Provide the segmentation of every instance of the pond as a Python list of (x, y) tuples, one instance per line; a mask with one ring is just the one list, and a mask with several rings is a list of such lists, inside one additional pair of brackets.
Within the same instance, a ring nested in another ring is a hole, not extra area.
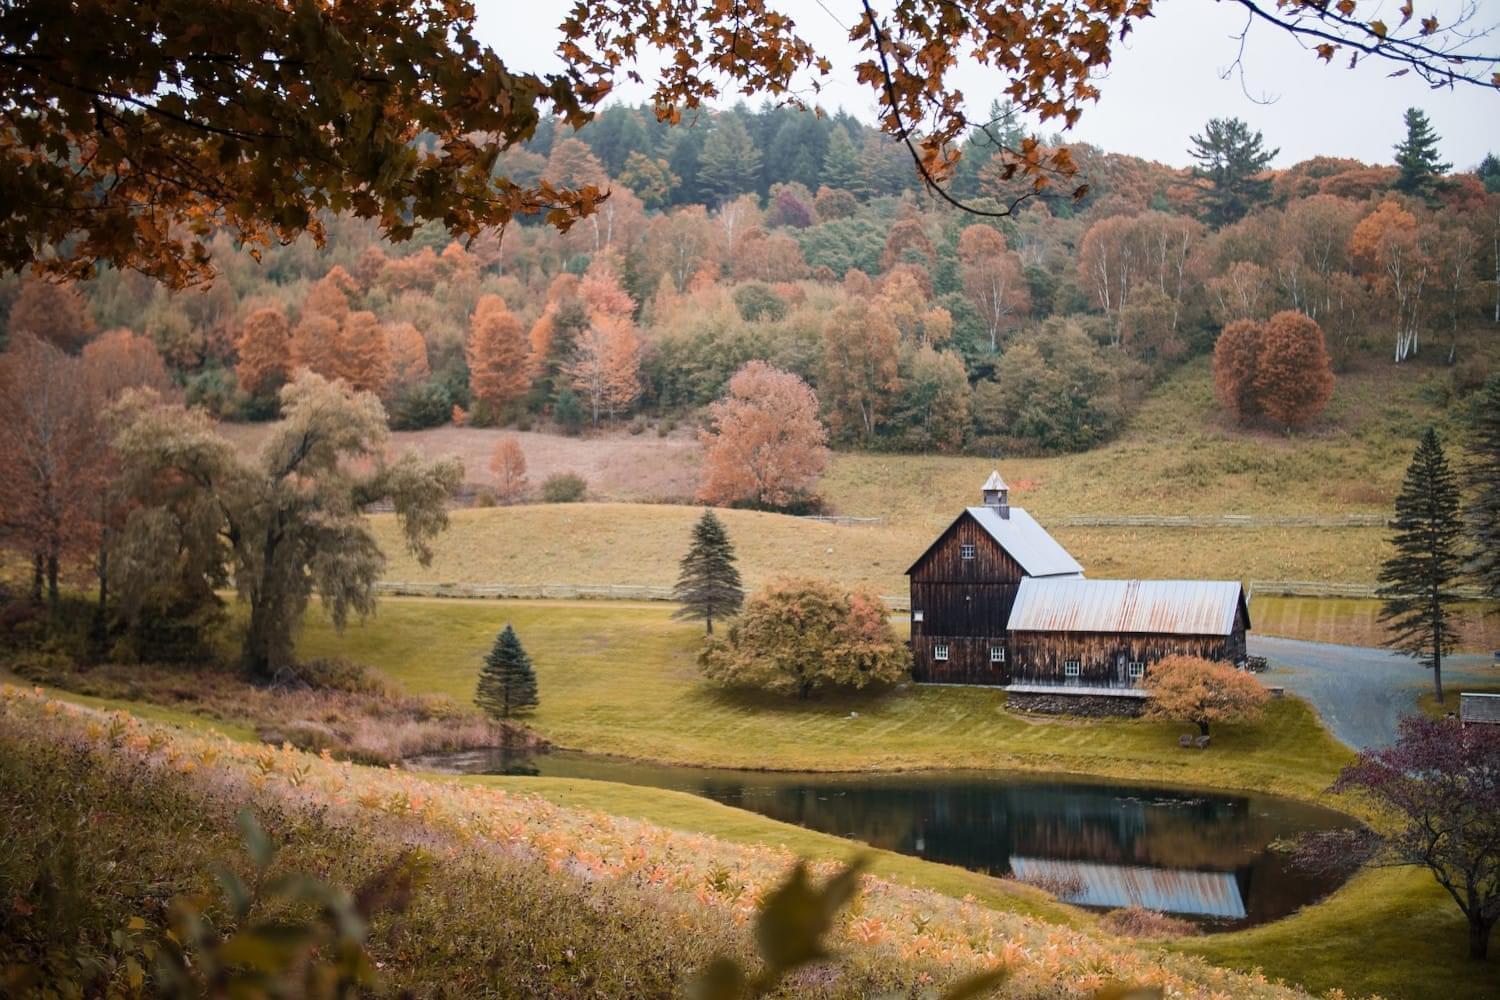
[(898, 852), (998, 876), (1011, 875), (1039, 884), (1078, 905), (1111, 909), (1134, 904), (1195, 920), (1207, 930), (1228, 930), (1277, 919), (1329, 893), (1342, 877), (1299, 871), (1273, 843), (1308, 832), (1352, 826), (1354, 821), (1340, 812), (1274, 796), (1148, 787), (1068, 776), (1010, 772), (960, 771), (840, 774), (761, 772), (652, 765), (564, 752), (519, 756), (496, 749), (412, 757), (410, 767), (447, 772), (584, 778), (683, 791), (779, 820)]

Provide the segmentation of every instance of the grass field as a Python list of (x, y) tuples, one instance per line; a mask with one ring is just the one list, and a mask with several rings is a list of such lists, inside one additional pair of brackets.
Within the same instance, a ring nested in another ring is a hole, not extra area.
[(532, 723), (542, 735), (562, 746), (673, 763), (795, 770), (856, 770), (931, 767), (983, 767), (1065, 771), (1316, 796), (1350, 753), (1324, 730), (1310, 709), (1295, 699), (1275, 702), (1262, 725), (1216, 729), (1213, 753), (1186, 753), (1176, 745), (1181, 725), (1135, 720), (1085, 722), (1014, 715), (1006, 711), (1004, 692), (974, 688), (904, 687), (880, 696), (833, 696), (802, 702), (724, 693), (701, 682), (694, 660), (700, 633), (695, 626), (671, 622), (669, 606), (614, 602), (387, 600), (376, 618), (338, 634), (317, 616), (311, 617), (299, 648), (305, 656), (341, 654), (376, 667), (412, 691), (444, 693), (465, 701), (472, 697), (480, 660), (503, 625), (513, 623), (537, 665), (542, 704)]
[[(1379, 646), (1388, 633), (1378, 619), (1380, 601), (1363, 599), (1282, 597), (1271, 595), (1257, 595), (1252, 602), (1252, 618), (1255, 633), (1350, 645)], [(1486, 652), (1500, 648), (1500, 608), (1471, 601), (1457, 608), (1458, 650), (1465, 652)]]

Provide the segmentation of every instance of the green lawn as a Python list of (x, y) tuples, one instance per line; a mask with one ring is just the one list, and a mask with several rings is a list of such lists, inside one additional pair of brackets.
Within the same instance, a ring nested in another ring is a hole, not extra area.
[(802, 702), (721, 692), (700, 681), (694, 660), (700, 633), (697, 627), (670, 621), (670, 606), (611, 602), (385, 600), (376, 618), (338, 634), (318, 615), (311, 616), (299, 649), (306, 656), (341, 654), (376, 667), (413, 691), (441, 692), (466, 701), (472, 697), (480, 660), (503, 625), (513, 624), (537, 665), (541, 703), (532, 725), (560, 746), (672, 763), (793, 770), (842, 770), (978, 767), (1068, 771), (1316, 796), (1351, 754), (1324, 730), (1310, 709), (1295, 699), (1274, 702), (1261, 725), (1218, 728), (1209, 752), (1185, 751), (1177, 744), (1182, 725), (1134, 720), (1084, 721), (1017, 716), (1006, 711), (1004, 692), (977, 688), (909, 687), (882, 695), (821, 697)]

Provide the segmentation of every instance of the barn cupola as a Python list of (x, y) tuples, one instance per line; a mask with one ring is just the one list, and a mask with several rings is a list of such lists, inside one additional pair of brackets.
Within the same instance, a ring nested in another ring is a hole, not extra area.
[(1002, 519), (1009, 519), (1010, 509), (1008, 496), (1009, 489), (996, 469), (990, 475), (982, 487), (982, 493), (984, 506), (995, 509)]

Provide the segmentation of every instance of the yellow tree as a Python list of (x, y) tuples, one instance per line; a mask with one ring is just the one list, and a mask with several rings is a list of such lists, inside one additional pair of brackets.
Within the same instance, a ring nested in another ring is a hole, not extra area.
[(1150, 695), (1147, 710), (1152, 717), (1189, 722), (1198, 726), (1201, 735), (1207, 736), (1212, 723), (1249, 723), (1258, 719), (1270, 694), (1253, 675), (1228, 664), (1185, 655), (1170, 655), (1151, 665), (1146, 677), (1145, 686)]
[(611, 419), (619, 412), (628, 408), (640, 393), (639, 368), (641, 342), (633, 324), (626, 318), (601, 314), (576, 339), (572, 360), (565, 369), (573, 387), (589, 401), (593, 422), (596, 426), (602, 413), (607, 413)]
[(526, 459), (518, 439), (512, 435), (507, 435), (499, 440), (492, 452), (488, 466), (494, 478), (496, 496), (505, 503), (513, 503), (522, 498), (528, 487)]
[(279, 308), (263, 307), (250, 312), (242, 322), (236, 340), (238, 358), (236, 373), (240, 388), (251, 395), (273, 394), (289, 377), (292, 366), (292, 341), (291, 330), (285, 315)]
[(899, 330), (882, 301), (852, 298), (835, 309), (823, 327), (823, 370), (819, 385), (832, 430), (841, 437), (871, 441), (892, 408), (899, 388)]
[(430, 375), (430, 367), (425, 339), (415, 325), (409, 322), (401, 322), (386, 327), (391, 369), (389, 384), (393, 389), (405, 388), (426, 381)]
[(704, 448), (703, 476), (697, 495), (700, 500), (719, 506), (744, 501), (779, 508), (810, 494), (828, 462), (827, 433), (818, 417), (818, 398), (800, 377), (759, 360), (745, 364), (729, 381), (725, 397), (709, 406), (710, 428), (699, 435)]
[(1428, 285), (1433, 267), (1431, 251), (1432, 237), (1427, 227), (1420, 226), (1415, 215), (1393, 199), (1386, 199), (1354, 228), (1350, 246), (1351, 254), (1373, 287), (1388, 298), (1394, 307), (1395, 333), (1394, 360), (1399, 363), (1418, 351), (1424, 289)]

